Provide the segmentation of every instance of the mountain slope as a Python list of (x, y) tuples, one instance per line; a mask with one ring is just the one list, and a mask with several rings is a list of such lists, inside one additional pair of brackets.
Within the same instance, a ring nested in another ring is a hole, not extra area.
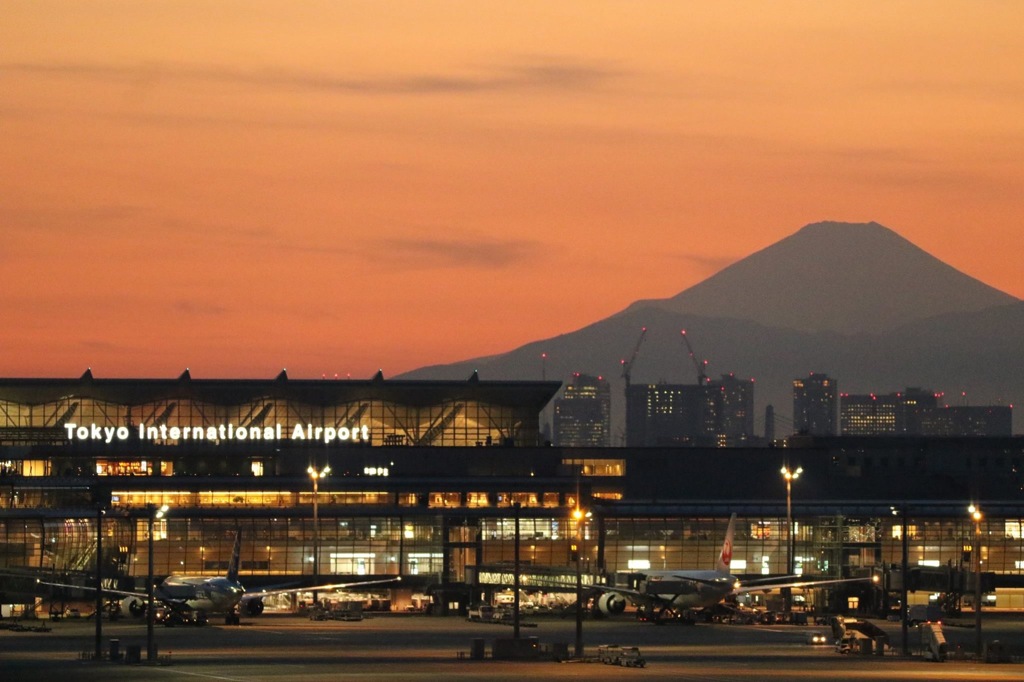
[(953, 312), (967, 312), (1008, 304), (1018, 300), (954, 269), (931, 256), (883, 225), (824, 222), (805, 226), (796, 233), (728, 267), (704, 281), (668, 299), (636, 302), (635, 307), (659, 306), (671, 311), (751, 320), (773, 326), (815, 331), (824, 330), (853, 333), (889, 330), (911, 321)]
[(624, 404), (620, 362), (633, 348), (643, 326), (649, 329), (633, 369), (632, 382), (697, 383), (695, 372), (679, 334), (685, 328), (698, 357), (709, 359), (708, 376), (730, 373), (755, 380), (756, 432), (762, 433), (764, 406), (772, 404), (778, 418), (777, 433), (786, 434), (792, 409), (792, 380), (813, 371), (827, 373), (837, 380), (841, 393), (894, 392), (912, 386), (944, 392), (958, 405), (964, 391), (971, 404), (1016, 403), (1024, 402), (1024, 366), (1018, 349), (1024, 334), (1024, 302), (949, 268), (880, 225), (843, 225), (831, 223), (808, 226), (788, 239), (755, 254), (671, 299), (637, 302), (620, 313), (573, 332), (528, 344), (500, 355), (415, 370), (402, 378), (463, 379), (477, 369), (483, 379), (564, 379), (576, 371), (604, 375), (612, 384), (614, 433), (620, 433)]

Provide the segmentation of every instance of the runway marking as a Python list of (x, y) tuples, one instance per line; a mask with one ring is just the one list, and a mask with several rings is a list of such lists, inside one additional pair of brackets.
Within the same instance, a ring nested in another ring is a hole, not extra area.
[(192, 676), (211, 679), (224, 680), (231, 682), (246, 682), (251, 678), (241, 678), (231, 677), (202, 673), (183, 671), (179, 669), (170, 670), (158, 667), (153, 669), (163, 672)]

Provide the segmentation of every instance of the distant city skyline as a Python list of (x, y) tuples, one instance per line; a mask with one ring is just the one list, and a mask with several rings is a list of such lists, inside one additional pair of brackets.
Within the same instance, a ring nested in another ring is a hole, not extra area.
[[(1022, 3), (865, 4), (777, 3), (480, 3), (295, 4), (282, 2), (78, 3), (15, 0), (6, 3), (0, 31), (4, 153), (0, 159), (0, 265), (3, 269), (0, 375), (76, 377), (89, 367), (100, 377), (175, 377), (188, 367), (195, 377), (273, 377), (284, 367), (292, 377), (397, 375), (417, 368), (500, 354), (539, 339), (555, 338), (616, 314), (637, 300), (669, 298), (816, 220), (878, 221), (949, 265), (1019, 299), (1024, 296), (1021, 268), (1024, 113), (1020, 82)], [(716, 355), (711, 370), (736, 370)], [(532, 361), (529, 378), (540, 378), (540, 359)]]

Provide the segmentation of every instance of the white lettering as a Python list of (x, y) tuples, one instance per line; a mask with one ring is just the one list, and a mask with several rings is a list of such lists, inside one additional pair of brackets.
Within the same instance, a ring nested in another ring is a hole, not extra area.
[[(165, 424), (138, 424), (137, 436), (139, 440), (154, 441), (207, 440), (217, 442), (236, 440), (282, 440), (286, 437), (283, 423), (264, 426), (241, 426), (228, 423), (208, 426), (169, 426)], [(293, 425), (290, 439), (302, 441), (318, 441), (324, 443), (370, 441), (368, 425), (346, 426), (316, 426), (311, 423)], [(115, 440), (126, 441), (132, 437), (132, 426), (101, 426), (93, 422), (89, 426), (72, 423), (62, 424), (69, 440), (92, 440), (112, 444)]]

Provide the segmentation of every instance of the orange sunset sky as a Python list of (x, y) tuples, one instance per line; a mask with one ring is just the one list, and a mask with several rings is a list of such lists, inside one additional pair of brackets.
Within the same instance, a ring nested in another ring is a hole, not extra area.
[(417, 367), (501, 352), (595, 322), (639, 299), (671, 296), (816, 220), (879, 221), (943, 261), (1005, 292), (1024, 298), (1024, 2), (600, 2), (400, 2), (4, 0), (0, 29), (0, 351), (0, 376), (72, 376), (91, 367), (96, 377), (174, 377), (188, 366), (195, 378), (294, 376), (397, 374)]

